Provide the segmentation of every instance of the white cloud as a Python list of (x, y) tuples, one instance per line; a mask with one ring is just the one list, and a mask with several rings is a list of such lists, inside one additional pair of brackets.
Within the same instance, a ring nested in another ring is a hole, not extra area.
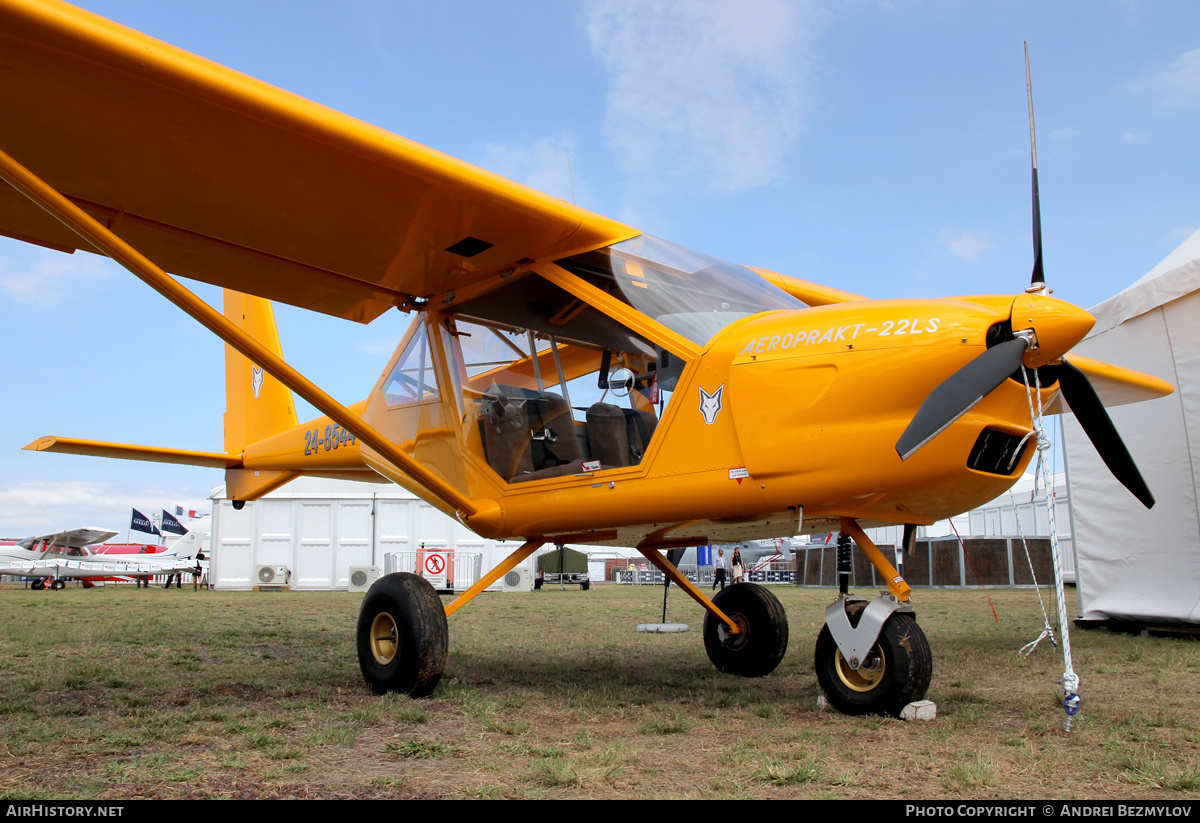
[(1125, 132), (1122, 137), (1123, 142), (1128, 143), (1141, 143), (1146, 139), (1146, 135), (1144, 134), (1132, 132)]
[(568, 164), (575, 151), (575, 142), (566, 136), (544, 138), (531, 145), (521, 146), (507, 146), (489, 143), (485, 147), (485, 157), (480, 165), (498, 174), (555, 197), (571, 202), (575, 200), (572, 181), (574, 170)]
[(687, 180), (718, 191), (735, 192), (770, 183), (784, 174), (783, 158), (801, 128), (804, 113), (802, 87), (805, 45), (816, 18), (812, 3), (782, 0), (600, 0), (592, 6), (587, 28), (593, 53), (602, 61), (612, 80), (606, 103), (605, 133), (623, 168), (631, 174), (672, 186)]
[(52, 305), (61, 301), (79, 281), (96, 281), (109, 275), (103, 258), (84, 253), (69, 255), (55, 253), (51, 256), (39, 258), (29, 262), (18, 262), (8, 258), (0, 258), (0, 292), (18, 302)]
[(940, 235), (941, 242), (952, 255), (966, 261), (974, 261), (993, 246), (991, 238), (985, 233), (962, 230), (943, 229)]
[(166, 507), (173, 513), (175, 505), (206, 512), (211, 510), (210, 500), (197, 498), (191, 490), (138, 487), (123, 487), (102, 483), (81, 481), (61, 482), (30, 481), (0, 485), (0, 537), (23, 537), (71, 528), (94, 527), (118, 530), (122, 539), (130, 521), (131, 508), (137, 508), (148, 516)]
[(1148, 92), (1157, 97), (1160, 102), (1173, 106), (1188, 106), (1200, 101), (1200, 49), (1195, 49), (1181, 54), (1171, 63), (1153, 74), (1131, 83), (1127, 87), (1136, 92)]

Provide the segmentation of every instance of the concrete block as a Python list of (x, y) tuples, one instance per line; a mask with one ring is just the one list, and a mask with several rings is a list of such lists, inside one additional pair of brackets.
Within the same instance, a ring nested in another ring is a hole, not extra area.
[(907, 721), (920, 720), (928, 721), (936, 719), (936, 704), (928, 700), (922, 700), (907, 704), (901, 712), (900, 718)]

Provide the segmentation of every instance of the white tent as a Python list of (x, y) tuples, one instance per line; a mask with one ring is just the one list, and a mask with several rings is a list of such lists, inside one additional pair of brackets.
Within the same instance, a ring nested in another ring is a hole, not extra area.
[(1196, 487), (1200, 458), (1200, 231), (1196, 232), (1150, 272), (1119, 294), (1089, 310), (1098, 321), (1087, 339), (1073, 350), (1080, 354), (1152, 374), (1173, 384), (1175, 394), (1155, 400), (1110, 408), (1110, 415), (1158, 503), (1148, 511), (1111, 476), (1072, 414), (1064, 415), (1064, 439), (1077, 565), (1080, 616), (1087, 620), (1126, 619), (1155, 623), (1178, 622), (1200, 623), (1200, 519)]

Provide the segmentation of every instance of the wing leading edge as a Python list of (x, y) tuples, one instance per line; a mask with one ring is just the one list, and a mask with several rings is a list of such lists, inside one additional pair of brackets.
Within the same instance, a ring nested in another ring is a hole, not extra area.
[[(528, 259), (563, 256), (633, 237), (637, 230), (553, 198), (56, 0), (0, 0), (0, 107), (6, 114), (0, 147), (169, 272), (364, 323), (410, 297), (438, 294), (472, 284)], [(75, 235), (8, 186), (0, 183), (0, 234), (66, 251), (85, 247)]]

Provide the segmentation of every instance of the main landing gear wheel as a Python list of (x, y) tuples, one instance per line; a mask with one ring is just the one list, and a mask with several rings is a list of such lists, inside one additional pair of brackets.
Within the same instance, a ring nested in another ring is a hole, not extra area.
[(44, 579), (39, 579), (31, 582), (31, 586), (30, 586), (32, 590), (44, 590), (46, 584)]
[(65, 589), (66, 583), (62, 580), (56, 579), (50, 584), (51, 590), (60, 590)]
[(703, 628), (705, 648), (710, 660), (719, 671), (746, 677), (760, 677), (770, 674), (780, 663), (787, 649), (788, 637), (787, 616), (779, 600), (767, 588), (751, 583), (739, 583), (719, 591), (712, 602), (735, 622), (741, 630), (737, 635), (729, 633), (725, 624), (710, 613), (706, 613)]
[[(852, 669), (842, 655), (827, 625), (823, 627), (816, 642), (815, 663), (817, 679), (830, 704), (840, 712), (850, 715), (879, 714), (897, 716), (907, 704), (924, 698), (932, 677), (932, 656), (927, 639), (911, 613), (893, 613), (884, 626), (877, 641), (859, 669)], [(856, 627), (858, 614), (851, 614), (851, 621)]]
[(357, 624), (357, 652), (364, 679), (375, 693), (401, 692), (416, 698), (429, 695), (440, 681), (446, 662), (448, 646), (448, 627), (444, 608), (433, 586), (423, 578), (410, 573), (393, 573), (380, 578), (369, 590), (364, 598)]

